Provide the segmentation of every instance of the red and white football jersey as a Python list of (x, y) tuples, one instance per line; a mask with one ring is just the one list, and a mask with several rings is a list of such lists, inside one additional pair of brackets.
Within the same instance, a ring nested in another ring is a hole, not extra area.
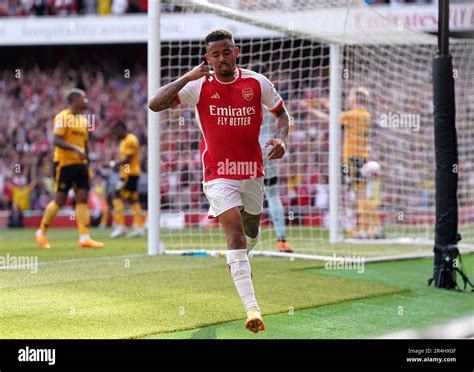
[(276, 113), (283, 105), (283, 101), (271, 82), (263, 75), (246, 69), (236, 68), (235, 79), (229, 83), (222, 82), (213, 76), (207, 82), (205, 77), (188, 83), (179, 93), (176, 99), (177, 103), (185, 103), (195, 107), (197, 121), (203, 136), (200, 151), (204, 180), (209, 181), (217, 178), (238, 179), (245, 179), (263, 177), (264, 173), (262, 152), (259, 142), (259, 137), (263, 116), (263, 105), (271, 112)]

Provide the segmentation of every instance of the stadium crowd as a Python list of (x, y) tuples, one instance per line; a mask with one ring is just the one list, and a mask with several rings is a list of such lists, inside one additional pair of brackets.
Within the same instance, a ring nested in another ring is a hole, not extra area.
[[(100, 66), (90, 62), (83, 62), (80, 69), (74, 69), (69, 60), (63, 59), (55, 66), (47, 69), (36, 64), (26, 69), (18, 69), (18, 76), (10, 69), (3, 68), (0, 78), (1, 106), (0, 121), (3, 134), (0, 138), (0, 187), (2, 191), (0, 202), (0, 209), (10, 208), (24, 210), (42, 210), (53, 195), (52, 152), (52, 118), (66, 106), (64, 95), (67, 90), (73, 87), (85, 88), (89, 98), (89, 112), (93, 113), (94, 128), (90, 133), (91, 137), (89, 151), (92, 169), (94, 170), (93, 187), (97, 189), (99, 195), (104, 196), (105, 179), (107, 175), (102, 165), (116, 157), (117, 145), (111, 143), (109, 136), (110, 127), (120, 118), (126, 120), (131, 131), (136, 134), (141, 141), (146, 144), (146, 75), (144, 69), (137, 66), (133, 70), (133, 78), (128, 79), (116, 71), (112, 65), (104, 59)], [(143, 168), (146, 168), (146, 146), (142, 154)]]
[[(25, 62), (29, 67), (24, 69), (3, 68), (0, 74), (0, 121), (3, 134), (0, 138), (0, 209), (16, 212), (33, 210), (42, 211), (53, 196), (52, 137), (52, 117), (66, 106), (64, 95), (68, 89), (75, 87), (83, 88), (87, 94), (89, 102), (88, 112), (94, 115), (93, 129), (90, 133), (89, 155), (94, 175), (92, 182), (91, 208), (102, 205), (113, 191), (114, 177), (104, 165), (117, 157), (118, 145), (110, 139), (109, 134), (115, 122), (120, 119), (126, 122), (129, 130), (137, 136), (141, 143), (142, 174), (139, 188), (146, 208), (147, 177), (146, 170), (147, 137), (146, 124), (147, 106), (146, 69), (138, 62), (125, 69), (118, 66), (119, 55), (114, 59), (101, 58), (85, 60), (77, 67), (74, 56), (62, 57), (54, 64), (48, 66)], [(288, 101), (290, 76), (283, 74), (271, 77), (288, 103), (290, 110), (296, 111), (294, 127), (291, 132), (289, 154), (281, 164), (282, 197), (284, 205), (315, 206), (322, 209), (327, 209), (327, 171), (328, 131), (327, 124), (312, 125), (311, 119), (301, 108), (303, 103), (296, 99)], [(202, 171), (199, 156), (200, 132), (194, 120), (194, 112), (190, 107), (181, 106), (161, 113), (162, 147), (162, 168), (161, 188), (163, 208), (173, 210), (205, 210), (208, 205), (201, 188)], [(170, 79), (164, 76), (163, 84)], [(315, 164), (310, 169), (308, 164)]]
[(119, 15), (127, 13), (146, 13), (147, 9), (147, 0), (0, 0), (0, 16), (54, 16), (85, 15), (94, 14), (101, 15)]
[[(91, 209), (99, 211), (113, 192), (114, 175), (103, 165), (117, 158), (118, 144), (112, 142), (109, 135), (115, 122), (120, 119), (127, 123), (128, 129), (138, 137), (141, 144), (142, 174), (140, 178), (139, 190), (145, 209), (147, 189), (147, 132), (146, 128), (147, 102), (145, 50), (139, 46), (122, 48), (76, 47), (65, 53), (56, 49), (46, 52), (39, 58), (34, 50), (29, 59), (12, 54), (9, 62), (3, 65), (0, 74), (0, 125), (3, 134), (0, 138), (0, 210), (24, 211), (31, 210), (43, 210), (53, 194), (52, 153), (52, 117), (66, 106), (64, 95), (69, 88), (77, 87), (85, 90), (89, 100), (88, 112), (94, 115), (94, 127), (90, 134), (90, 156), (93, 173)], [(402, 76), (391, 70), (367, 71), (359, 66), (360, 76), (355, 76), (358, 83), (364, 84), (371, 93), (370, 111), (374, 114), (370, 157), (381, 163), (384, 180), (383, 204), (387, 206), (405, 206), (409, 208), (432, 208), (434, 185), (431, 181), (432, 167), (434, 154), (430, 146), (432, 136), (430, 97), (428, 93), (414, 100), (408, 96), (389, 96), (398, 91), (389, 87), (402, 79), (417, 78), (417, 66), (413, 66), (413, 76), (409, 74)], [(328, 176), (329, 132), (328, 123), (317, 119), (312, 113), (313, 107), (328, 111), (328, 70), (322, 66), (317, 68), (277, 65), (271, 68), (269, 76), (284, 99), (294, 120), (289, 136), (288, 154), (280, 162), (280, 191), (283, 204), (288, 209), (294, 205), (296, 210), (328, 210)], [(181, 105), (174, 109), (161, 112), (161, 181), (162, 208), (171, 211), (195, 210), (206, 211), (207, 201), (201, 190), (202, 173), (199, 155), (200, 134), (192, 108)], [(378, 125), (380, 115), (390, 110), (404, 111), (408, 108), (413, 112), (422, 112), (420, 130), (392, 129), (388, 130)], [(176, 69), (173, 59), (163, 60), (163, 85), (181, 75), (186, 69)], [(462, 174), (460, 178), (461, 190), (468, 190), (473, 181)], [(254, 54), (244, 45), (242, 56), (243, 67), (249, 63), (248, 56)], [(382, 95), (375, 74), (387, 74)], [(460, 150), (461, 158), (466, 158), (465, 145)], [(463, 163), (463, 168), (472, 168), (472, 163)], [(363, 56), (358, 56), (361, 63), (368, 63)], [(459, 102), (471, 98), (460, 95)], [(343, 98), (343, 106), (347, 110), (347, 99)], [(467, 195), (461, 195), (461, 204), (466, 200)], [(430, 85), (428, 80), (418, 83)], [(380, 60), (376, 66), (384, 67)], [(16, 65), (29, 67), (16, 69)], [(15, 61), (22, 57), (21, 64)], [(312, 53), (320, 53), (313, 48)], [(288, 47), (281, 45), (283, 51)]]

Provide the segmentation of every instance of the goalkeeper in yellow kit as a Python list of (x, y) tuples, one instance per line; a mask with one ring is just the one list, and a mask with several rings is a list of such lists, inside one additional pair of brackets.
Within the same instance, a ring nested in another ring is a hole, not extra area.
[[(359, 236), (359, 232), (363, 231), (367, 223), (363, 220), (368, 217), (365, 208), (368, 205), (362, 201), (366, 199), (365, 194), (367, 185), (366, 180), (361, 173), (361, 169), (368, 159), (369, 151), (368, 147), (372, 117), (368, 109), (368, 105), (369, 93), (367, 89), (360, 87), (351, 90), (349, 97), (349, 110), (341, 113), (340, 118), (341, 125), (344, 131), (343, 142), (342, 167), (345, 178), (356, 195), (357, 224), (356, 229), (350, 227), (347, 232), (352, 237), (366, 237), (364, 236)], [(314, 108), (311, 113), (319, 119), (329, 121), (329, 115)]]

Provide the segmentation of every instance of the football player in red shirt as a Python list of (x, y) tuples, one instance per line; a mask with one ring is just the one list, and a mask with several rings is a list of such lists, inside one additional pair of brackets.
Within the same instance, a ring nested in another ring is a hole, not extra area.
[(184, 103), (195, 107), (196, 119), (202, 133), (202, 139), (200, 152), (203, 169), (203, 189), (210, 204), (209, 216), (218, 218), (227, 239), (227, 261), (233, 280), (247, 312), (246, 328), (255, 333), (264, 330), (264, 324), (254, 292), (248, 253), (258, 242), (260, 217), (263, 207), (263, 180), (264, 172), (262, 151), (259, 142), (260, 127), (262, 123), (264, 106), (276, 117), (276, 136), (266, 142), (265, 147), (273, 146), (267, 155), (269, 159), (281, 159), (285, 153), (289, 126), (289, 116), (281, 98), (270, 81), (264, 76), (255, 72), (237, 67), (236, 62), (239, 51), (230, 32), (225, 30), (214, 30), (205, 37), (206, 52), (205, 56), (207, 63), (212, 66), (212, 73), (203, 62), (178, 79), (160, 88), (149, 102), (149, 108), (156, 112)]

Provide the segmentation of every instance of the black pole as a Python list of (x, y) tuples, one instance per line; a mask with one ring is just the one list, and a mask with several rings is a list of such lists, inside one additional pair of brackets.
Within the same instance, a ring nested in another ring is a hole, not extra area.
[(455, 263), (458, 253), (456, 244), (459, 240), (458, 229), (458, 206), (457, 202), (458, 166), (457, 134), (455, 124), (455, 95), (452, 58), (449, 54), (449, 0), (439, 0), (439, 10), (438, 41), (439, 53), (433, 60), (433, 87), (435, 154), (436, 162), (436, 198), (435, 202), (436, 210), (434, 273), (433, 279), (436, 287), (450, 289), (456, 287), (456, 276)]
[(439, 0), (438, 15), (439, 13), (438, 22), (438, 43), (439, 55), (444, 56), (449, 56), (449, 0)]

